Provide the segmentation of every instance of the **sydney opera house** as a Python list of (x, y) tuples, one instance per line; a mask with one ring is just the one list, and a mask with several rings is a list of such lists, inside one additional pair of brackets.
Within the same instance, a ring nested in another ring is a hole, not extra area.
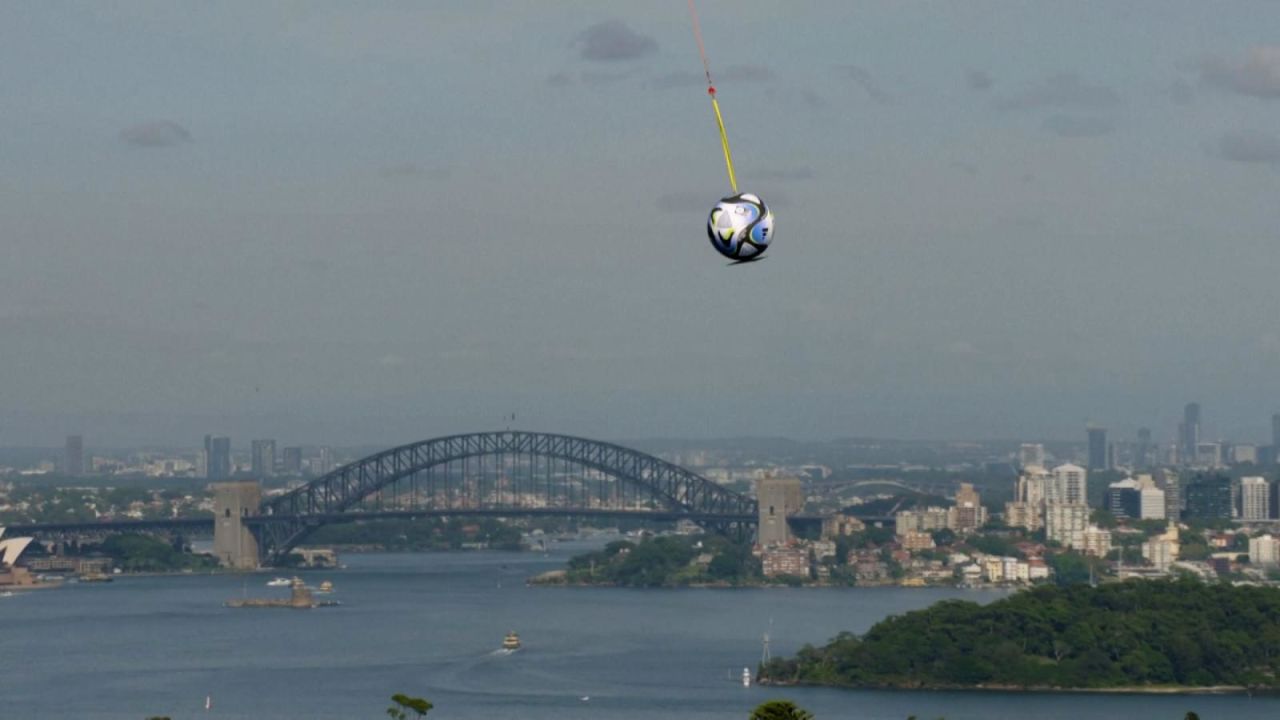
[(34, 579), (26, 568), (18, 567), (16, 564), (19, 558), (33, 540), (31, 537), (19, 537), (4, 539), (4, 528), (0, 526), (0, 587), (34, 585)]

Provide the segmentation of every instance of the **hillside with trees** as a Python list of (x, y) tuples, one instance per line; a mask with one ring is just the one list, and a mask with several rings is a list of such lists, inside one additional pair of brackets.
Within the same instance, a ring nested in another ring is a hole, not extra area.
[(1223, 687), (1280, 689), (1280, 588), (1207, 584), (1185, 579), (1164, 581), (1131, 581), (1100, 586), (1040, 587), (985, 605), (955, 599), (881, 621), (861, 636), (843, 632), (824, 647), (805, 646), (794, 658), (776, 659), (762, 670), (769, 683), (901, 688), (1116, 689), (1150, 689)]

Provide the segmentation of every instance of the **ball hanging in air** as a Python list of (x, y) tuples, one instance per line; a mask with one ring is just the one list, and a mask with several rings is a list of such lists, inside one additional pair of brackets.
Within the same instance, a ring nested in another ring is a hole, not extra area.
[(710, 212), (707, 228), (709, 238), (713, 247), (724, 256), (737, 261), (753, 260), (759, 258), (767, 249), (774, 235), (774, 216), (758, 196), (750, 193), (741, 193), (736, 195), (723, 198)]

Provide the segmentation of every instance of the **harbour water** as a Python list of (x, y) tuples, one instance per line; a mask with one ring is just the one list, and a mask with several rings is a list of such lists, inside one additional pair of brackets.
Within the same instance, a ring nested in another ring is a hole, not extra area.
[[(993, 592), (915, 589), (641, 590), (525, 587), (525, 577), (560, 566), (584, 545), (564, 542), (550, 553), (348, 554), (344, 570), (307, 575), (308, 582), (333, 581), (342, 606), (309, 610), (224, 608), (226, 599), (285, 592), (264, 586), (270, 575), (143, 577), (0, 597), (0, 719), (137, 720), (159, 714), (178, 720), (347, 720), (382, 717), (390, 695), (398, 692), (429, 698), (439, 719), (743, 720), (760, 701), (785, 696), (812, 711), (818, 719), (901, 720), (911, 715), (952, 720), (1182, 719), (1189, 709), (1213, 720), (1280, 718), (1279, 698), (851, 691), (804, 688), (741, 687), (742, 668), (758, 663), (762, 636), (772, 626), (774, 654), (790, 654), (804, 643), (820, 643), (843, 629), (861, 631), (884, 616), (957, 595), (986, 602), (1000, 595)], [(518, 631), (524, 648), (508, 655), (499, 651), (505, 633)]]

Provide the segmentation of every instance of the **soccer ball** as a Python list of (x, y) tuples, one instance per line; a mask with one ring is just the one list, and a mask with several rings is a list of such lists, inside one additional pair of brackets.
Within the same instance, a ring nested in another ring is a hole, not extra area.
[(709, 238), (714, 248), (723, 255), (734, 260), (753, 260), (764, 253), (773, 237), (774, 216), (756, 194), (742, 193), (734, 196), (723, 198), (710, 212), (707, 228)]

